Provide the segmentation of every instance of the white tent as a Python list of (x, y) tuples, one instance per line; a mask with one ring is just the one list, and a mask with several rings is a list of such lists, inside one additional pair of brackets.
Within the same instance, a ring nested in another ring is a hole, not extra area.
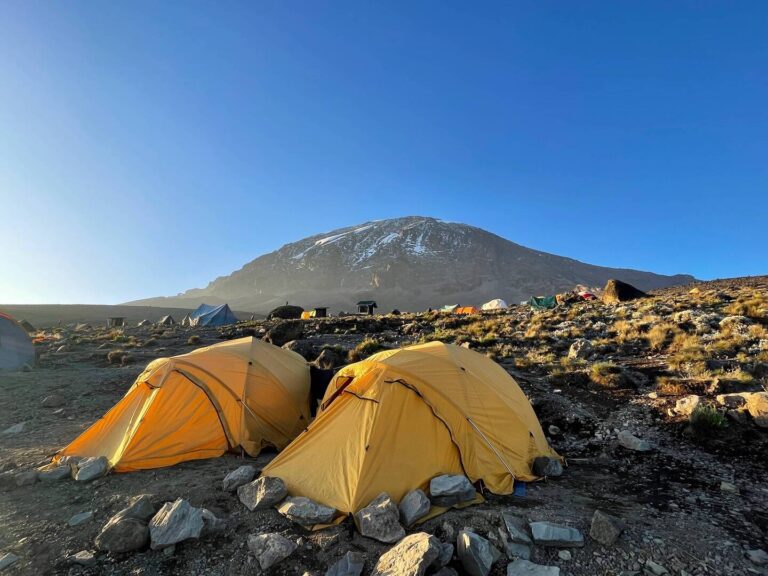
[(22, 368), (25, 364), (34, 365), (35, 361), (35, 350), (31, 340), (25, 330), (10, 316), (0, 313), (0, 371), (5, 370), (15, 371)]
[(504, 300), (500, 299), (494, 299), (488, 302), (487, 302), (481, 306), (481, 310), (486, 311), (503, 310), (508, 308), (507, 304)]

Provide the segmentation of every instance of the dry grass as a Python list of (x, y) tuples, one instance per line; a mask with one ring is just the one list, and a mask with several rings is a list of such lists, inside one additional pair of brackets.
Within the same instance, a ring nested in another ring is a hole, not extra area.
[(757, 319), (762, 317), (761, 310), (768, 309), (768, 297), (761, 293), (757, 292), (752, 294), (739, 296), (736, 300), (724, 308), (725, 312), (734, 315), (739, 315)]
[(597, 362), (590, 367), (589, 374), (592, 381), (601, 386), (607, 388), (615, 388), (620, 386), (624, 380), (622, 368), (610, 362)]
[(651, 348), (658, 351), (664, 349), (680, 330), (673, 324), (668, 322), (663, 323), (654, 325), (647, 333), (646, 338)]

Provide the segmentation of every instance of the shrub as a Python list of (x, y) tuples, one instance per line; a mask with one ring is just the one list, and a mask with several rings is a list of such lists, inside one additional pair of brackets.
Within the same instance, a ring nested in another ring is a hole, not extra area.
[(199, 345), (201, 341), (200, 336), (196, 335), (193, 335), (189, 337), (187, 341), (187, 345), (192, 346)]
[(646, 337), (651, 348), (655, 350), (661, 350), (667, 342), (671, 334), (674, 334), (675, 326), (669, 323), (661, 323), (653, 326), (649, 331)]
[(590, 367), (590, 377), (592, 381), (601, 386), (608, 388), (614, 388), (619, 386), (623, 381), (623, 371), (621, 367), (609, 362), (597, 362)]
[(705, 436), (711, 435), (715, 432), (721, 430), (727, 426), (727, 422), (725, 416), (716, 409), (713, 405), (707, 404), (703, 404), (696, 407), (690, 415), (690, 422), (692, 427), (697, 434)]
[(126, 352), (122, 350), (111, 350), (107, 355), (107, 359), (108, 363), (112, 364), (119, 363), (122, 361), (123, 356), (125, 356)]

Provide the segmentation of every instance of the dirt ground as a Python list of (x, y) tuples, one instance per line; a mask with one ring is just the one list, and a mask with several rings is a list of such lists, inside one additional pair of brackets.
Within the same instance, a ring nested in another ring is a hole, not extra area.
[[(582, 387), (554, 385), (553, 380), (516, 367), (513, 361), (502, 361), (533, 401), (554, 447), (569, 460), (564, 476), (528, 485), (525, 497), (486, 495), (486, 503), (460, 510), (452, 510), (417, 527), (454, 544), (457, 531), (468, 526), (500, 546), (501, 511), (508, 509), (528, 520), (548, 520), (577, 527), (585, 534), (585, 547), (571, 549), (571, 560), (560, 559), (557, 549), (534, 547), (531, 561), (560, 567), (562, 575), (596, 575), (643, 574), (648, 559), (664, 567), (671, 575), (768, 574), (768, 567), (759, 567), (746, 559), (746, 550), (768, 549), (768, 456), (765, 432), (754, 427), (706, 444), (687, 437), (682, 424), (668, 420), (646, 393), (617, 396)], [(220, 482), (228, 472), (248, 461), (261, 468), (272, 456), (266, 453), (254, 460), (232, 454), (216, 459), (183, 463), (173, 467), (126, 474), (112, 474), (88, 484), (71, 481), (42, 482), (0, 491), (0, 555), (10, 551), (21, 558), (5, 574), (187, 574), (242, 575), (262, 572), (246, 547), (246, 535), (277, 531), (300, 543), (292, 557), (269, 570), (270, 574), (321, 574), (348, 550), (362, 551), (366, 557), (366, 575), (388, 546), (360, 536), (349, 519), (338, 526), (310, 533), (272, 510), (249, 512), (234, 495), (223, 491)], [(0, 472), (30, 469), (46, 464), (54, 454), (116, 403), (150, 359), (189, 351), (188, 331), (179, 331), (151, 345), (130, 350), (131, 361), (124, 366), (108, 364), (105, 350), (94, 343), (74, 345), (57, 353), (50, 345), (33, 371), (0, 375)], [(149, 494), (156, 505), (181, 497), (198, 507), (205, 507), (228, 523), (220, 534), (179, 544), (170, 552), (148, 550), (122, 555), (97, 553), (97, 563), (88, 568), (72, 564), (67, 557), (85, 549), (95, 551), (94, 539), (108, 519), (138, 494)], [(614, 547), (604, 547), (588, 537), (591, 516), (597, 508), (624, 518), (628, 527)], [(627, 429), (653, 444), (650, 452), (632, 452), (618, 445), (616, 432)], [(322, 342), (337, 341), (350, 348), (364, 336), (356, 334), (333, 336), (315, 335)], [(92, 520), (71, 528), (67, 522), (75, 514), (92, 510)], [(220, 336), (216, 331), (203, 331), (199, 345), (215, 343)], [(54, 393), (64, 398), (60, 406), (44, 407), (41, 401)], [(506, 559), (495, 563), (492, 575), (506, 574)], [(1, 432), (23, 421), (24, 432), (11, 435)], [(721, 489), (722, 480), (736, 486), (736, 492)], [(449, 566), (464, 574), (455, 556)], [(400, 344), (410, 337), (397, 337)]]

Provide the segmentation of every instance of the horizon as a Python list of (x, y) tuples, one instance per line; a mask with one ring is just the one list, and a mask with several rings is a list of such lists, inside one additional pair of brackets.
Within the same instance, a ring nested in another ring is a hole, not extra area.
[(0, 10), (0, 204), (4, 216), (0, 232), (6, 271), (0, 278), (1, 304), (115, 304), (197, 289), (288, 243), (334, 229), (414, 214), (478, 227), (522, 246), (599, 266), (691, 275), (700, 280), (768, 274), (764, 229), (768, 208), (765, 136), (768, 131), (768, 88), (761, 75), (767, 55), (768, 5), (752, 1), (738, 4), (649, 2), (638, 5), (540, 2), (492, 3), (480, 9), (442, 3), (363, 5), (342, 2), (322, 7), (310, 3), (130, 4), (8, 2)]

